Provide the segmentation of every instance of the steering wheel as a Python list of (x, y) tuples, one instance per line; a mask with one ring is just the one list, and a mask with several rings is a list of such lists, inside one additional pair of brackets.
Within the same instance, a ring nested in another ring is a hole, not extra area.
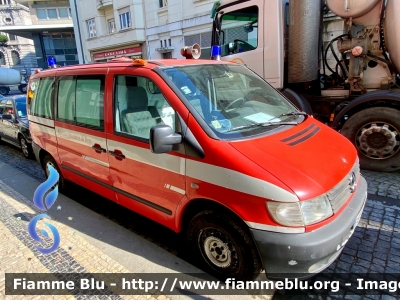
[(245, 99), (243, 98), (237, 98), (228, 104), (224, 109), (227, 112), (229, 112), (237, 109), (242, 106), (245, 102)]
[(234, 42), (236, 44), (239, 42), (243, 44), (251, 50), (253, 50), (257, 48), (253, 46), (247, 42), (239, 39), (235, 39)]

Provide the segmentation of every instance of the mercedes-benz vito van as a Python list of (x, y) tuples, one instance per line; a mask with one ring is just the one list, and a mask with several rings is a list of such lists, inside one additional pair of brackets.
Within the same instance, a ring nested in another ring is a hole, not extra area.
[(190, 59), (149, 61), (141, 60), (119, 59), (104, 63), (57, 68), (39, 72), (30, 77), (27, 102), (33, 150), (37, 159), (47, 174), (46, 164), (51, 163), (60, 173), (60, 188), (66, 179), (88, 188), (177, 232), (185, 232), (189, 251), (212, 273), (222, 278), (251, 279), (264, 269), (267, 276), (282, 277), (290, 273), (311, 275), (322, 270), (338, 257), (360, 219), (367, 193), (366, 181), (361, 177), (356, 150), (346, 138), (296, 108), (276, 90), (245, 66), (229, 62)]

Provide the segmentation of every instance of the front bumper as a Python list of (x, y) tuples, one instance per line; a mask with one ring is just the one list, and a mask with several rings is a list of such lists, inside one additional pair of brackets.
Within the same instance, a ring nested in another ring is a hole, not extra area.
[(276, 278), (292, 278), (297, 277), (302, 278), (309, 277), (327, 268), (340, 254), (344, 246), (352, 234), (360, 218), (367, 196), (367, 184), (365, 179), (361, 177), (356, 191), (351, 201), (345, 208), (337, 218), (330, 223), (315, 231), (298, 234), (288, 234), (271, 232), (254, 229), (251, 230), (259, 250), (267, 277), (271, 279)]

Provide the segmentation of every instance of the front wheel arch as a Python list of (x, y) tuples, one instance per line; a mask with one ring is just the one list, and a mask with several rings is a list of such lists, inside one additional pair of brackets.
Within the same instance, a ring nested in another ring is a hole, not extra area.
[(333, 128), (337, 130), (341, 129), (350, 117), (359, 112), (365, 109), (375, 107), (388, 107), (395, 108), (400, 111), (400, 91), (383, 91), (378, 91), (370, 92), (360, 96), (353, 100), (336, 114), (334, 121), (329, 125)]

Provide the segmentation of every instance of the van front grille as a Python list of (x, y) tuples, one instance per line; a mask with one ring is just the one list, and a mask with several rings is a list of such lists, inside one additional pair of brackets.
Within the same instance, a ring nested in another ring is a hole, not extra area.
[(326, 194), (331, 204), (333, 212), (335, 213), (341, 209), (341, 208), (346, 202), (357, 187), (353, 182), (357, 183), (360, 177), (360, 172), (359, 161), (357, 161), (352, 169), (349, 174), (347, 174), (343, 180), (331, 190)]

